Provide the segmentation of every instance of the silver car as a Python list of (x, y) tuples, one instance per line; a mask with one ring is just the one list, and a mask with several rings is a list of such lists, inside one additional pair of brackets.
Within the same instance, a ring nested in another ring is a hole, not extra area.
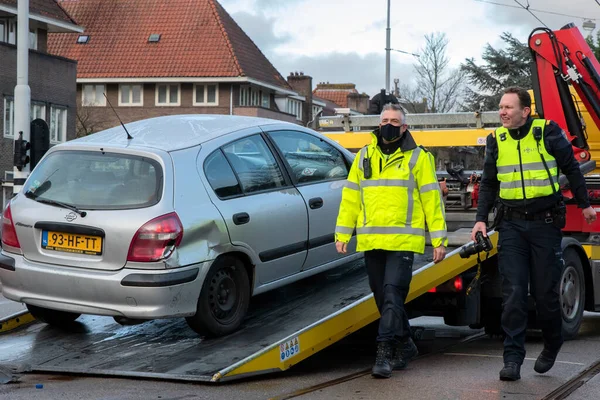
[(53, 147), (30, 175), (20, 193), (10, 201), (3, 214), (0, 277), (5, 297), (25, 304), (35, 317), (50, 324), (66, 324), (85, 314), (114, 316), (116, 320), (185, 317), (190, 327), (201, 335), (218, 336), (233, 332), (242, 323), (252, 296), (334, 267), (360, 257), (352, 241), (350, 252), (343, 256), (335, 252), (334, 229), (342, 191), (353, 155), (335, 142), (316, 132), (293, 124), (265, 119), (232, 116), (180, 115), (155, 118), (127, 124), (131, 139), (121, 126)]

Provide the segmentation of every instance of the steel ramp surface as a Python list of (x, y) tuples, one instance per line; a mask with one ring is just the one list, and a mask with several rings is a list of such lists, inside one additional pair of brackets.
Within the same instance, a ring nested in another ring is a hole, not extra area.
[[(170, 380), (220, 382), (260, 374), (285, 370), (379, 318), (362, 261), (358, 261), (336, 269), (307, 278), (299, 282), (252, 298), (249, 314), (240, 330), (223, 338), (205, 340), (191, 330), (183, 319), (149, 321), (139, 325), (120, 326), (110, 317), (82, 316), (71, 326), (60, 329), (43, 324), (34, 324), (24, 329), (0, 336), (0, 364), (27, 364), (32, 372), (45, 372), (149, 378)], [(431, 257), (432, 249), (428, 248), (424, 256), (416, 255), (413, 276), (408, 301), (476, 265), (476, 258), (462, 259), (458, 256), (458, 249), (452, 252), (439, 264), (427, 263), (426, 257)], [(492, 240), (495, 245), (496, 237), (493, 233)]]

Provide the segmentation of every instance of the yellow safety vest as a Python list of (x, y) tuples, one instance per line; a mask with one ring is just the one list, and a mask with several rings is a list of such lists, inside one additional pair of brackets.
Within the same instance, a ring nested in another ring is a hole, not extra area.
[[(496, 162), (498, 173), (497, 177), (500, 182), (500, 198), (507, 200), (531, 199), (550, 195), (559, 190), (558, 177), (558, 168), (555, 158), (547, 152), (544, 143), (543, 131), (547, 121), (543, 119), (534, 119), (527, 135), (519, 140), (514, 140), (504, 126), (495, 130), (495, 136), (498, 146), (498, 158)], [(534, 136), (533, 130), (537, 127), (541, 129), (542, 133), (538, 141)], [(550, 177), (543, 163), (542, 155), (550, 173)]]
[[(436, 174), (434, 158), (430, 153), (420, 147), (404, 152), (400, 148), (386, 159), (377, 145), (377, 137), (373, 134), (372, 142), (361, 150), (355, 158), (343, 191), (336, 227), (336, 241), (349, 242), (355, 229), (357, 237), (357, 251), (365, 251), (377, 249), (395, 251), (410, 251), (424, 254), (425, 242), (425, 222), (427, 222), (433, 246), (447, 245), (447, 232), (444, 205)], [(372, 170), (372, 176), (366, 180), (363, 168), (363, 159), (368, 159)]]

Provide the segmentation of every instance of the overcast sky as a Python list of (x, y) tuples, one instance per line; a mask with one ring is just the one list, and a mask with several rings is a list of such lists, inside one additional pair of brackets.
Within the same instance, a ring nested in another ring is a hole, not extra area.
[[(313, 77), (313, 84), (326, 81), (333, 83), (354, 82), (358, 90), (372, 96), (385, 86), (385, 51), (387, 0), (218, 0), (258, 46), (285, 78), (293, 71), (301, 71)], [(424, 35), (438, 31), (445, 32), (449, 40), (448, 54), (455, 68), (468, 57), (479, 59), (485, 45), (501, 46), (499, 35), (507, 30), (524, 42), (533, 28), (542, 25), (534, 17), (510, 0), (391, 0), (391, 48), (416, 53), (425, 45)], [(581, 28), (584, 17), (594, 20), (600, 30), (600, 5), (594, 0), (518, 0), (521, 4), (530, 6), (533, 11), (553, 31), (572, 21)], [(414, 76), (414, 56), (391, 52), (391, 87), (395, 78), (399, 78), (401, 83), (412, 84)], [(497, 6), (489, 2), (505, 4), (512, 7)], [(569, 16), (554, 15), (546, 12), (565, 14)]]

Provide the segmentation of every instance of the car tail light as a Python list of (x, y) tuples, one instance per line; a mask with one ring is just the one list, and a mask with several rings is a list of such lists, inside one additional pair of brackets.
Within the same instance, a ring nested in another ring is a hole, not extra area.
[(427, 291), (430, 293), (436, 293), (437, 291), (437, 287), (434, 287), (429, 290)]
[(462, 291), (463, 287), (463, 280), (461, 276), (457, 276), (454, 280), (454, 287), (456, 291)]
[(2, 218), (2, 243), (7, 246), (10, 246), (16, 248), (20, 248), (20, 245), (12, 218), (12, 215), (9, 204), (5, 209)]
[(183, 227), (177, 214), (173, 212), (159, 217), (152, 220), (143, 225), (136, 233), (130, 245), (127, 260), (137, 262), (152, 262), (161, 260), (169, 257), (173, 251), (181, 242), (183, 235)]

